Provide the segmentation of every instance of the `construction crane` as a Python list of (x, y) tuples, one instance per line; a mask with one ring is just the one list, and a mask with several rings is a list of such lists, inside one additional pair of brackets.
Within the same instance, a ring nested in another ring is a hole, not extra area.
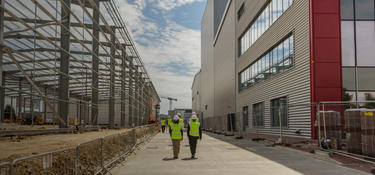
[(161, 97), (161, 98), (169, 100), (169, 110), (172, 110), (172, 103), (173, 101), (177, 101), (177, 99), (170, 97)]

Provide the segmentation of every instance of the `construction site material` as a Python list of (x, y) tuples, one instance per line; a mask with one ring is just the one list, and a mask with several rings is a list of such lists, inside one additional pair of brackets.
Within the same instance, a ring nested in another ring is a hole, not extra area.
[(316, 121), (320, 121), (320, 132), (316, 129), (317, 133), (320, 133), (320, 138), (330, 139), (331, 141), (331, 147), (335, 149), (341, 149), (342, 134), (341, 127), (340, 117), (340, 113), (335, 111), (320, 111), (320, 112), (318, 116), (319, 117), (321, 118)]
[(374, 157), (375, 157), (375, 110), (372, 110), (368, 109), (366, 110), (362, 110), (360, 115), (361, 115), (361, 129), (362, 136), (361, 134), (362, 140), (362, 151), (363, 155)]
[(361, 109), (349, 109), (345, 110), (345, 128), (346, 134), (347, 140), (346, 138), (347, 144), (347, 151), (351, 153), (360, 154), (362, 154), (362, 148), (361, 141), (362, 143), (361, 136)]

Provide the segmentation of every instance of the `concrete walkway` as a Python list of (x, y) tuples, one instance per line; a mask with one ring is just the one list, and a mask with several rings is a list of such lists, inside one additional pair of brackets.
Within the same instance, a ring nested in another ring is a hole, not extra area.
[[(181, 146), (181, 151), (179, 159), (175, 160), (168, 160), (172, 155), (172, 148), (168, 133), (160, 133), (153, 138), (150, 143), (146, 144), (143, 148), (121, 165), (112, 169), (111, 173), (115, 175), (129, 174), (150, 175), (200, 175), (242, 175), (246, 174), (263, 175), (275, 174), (280, 175), (307, 174), (316, 175), (314, 174), (325, 175), (360, 175), (366, 173), (337, 165), (337, 164), (316, 159), (303, 152), (283, 148), (273, 147), (266, 147), (262, 144), (257, 143), (249, 140), (236, 140), (230, 137), (213, 135), (214, 137), (203, 135), (203, 140), (198, 145), (198, 159), (190, 160), (190, 151), (188, 145), (188, 141), (186, 136)], [(238, 144), (243, 144), (245, 149), (240, 148)]]

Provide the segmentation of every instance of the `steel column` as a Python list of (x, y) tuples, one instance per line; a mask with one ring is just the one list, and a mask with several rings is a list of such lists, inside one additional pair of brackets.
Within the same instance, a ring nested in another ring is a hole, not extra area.
[[(99, 59), (97, 55), (99, 55), (99, 16), (100, 12), (95, 8), (93, 10), (93, 38), (92, 51), (93, 49), (92, 60), (92, 70), (93, 68), (92, 75), (92, 87), (93, 85), (92, 94), (92, 106), (91, 111), (92, 121), (91, 121), (93, 125), (97, 125), (98, 120), (98, 116), (99, 92), (98, 88), (99, 86), (98, 76), (99, 68)], [(98, 8), (100, 8), (99, 5), (100, 5), (99, 0), (94, 0), (95, 3)]]
[[(120, 103), (121, 101), (121, 127), (125, 127), (126, 123), (125, 119), (126, 119), (125, 111), (126, 105), (126, 101), (125, 103), (126, 97), (125, 91), (126, 87), (126, 55), (126, 51), (124, 50), (122, 50), (122, 54), (121, 73), (121, 98)], [(124, 48), (126, 48), (125, 45)]]
[(115, 28), (112, 28), (113, 33), (112, 33), (110, 38), (112, 43), (110, 49), (110, 53), (113, 58), (110, 58), (110, 69), (111, 67), (110, 76), (110, 88), (109, 107), (109, 122), (110, 128), (114, 128), (114, 120), (115, 102), (115, 98), (114, 100), (115, 92), (115, 60), (114, 58), (116, 50), (115, 43), (115, 35), (114, 33), (116, 32)]
[(4, 22), (4, 9), (3, 11), (4, 5), (4, 0), (0, 0), (0, 7), (1, 5), (0, 12), (0, 45), (1, 43), (0, 50), (0, 123), (3, 121), (4, 117), (4, 105), (5, 101), (4, 98), (5, 94), (3, 86), (5, 86), (5, 79), (3, 73), (2, 64), (3, 66), (3, 50), (2, 46), (3, 42), (3, 38)]
[[(64, 0), (62, 1), (66, 4), (62, 4), (61, 11), (61, 22), (63, 27), (61, 29), (61, 36), (60, 40), (61, 48), (67, 51), (68, 52), (60, 52), (60, 71), (67, 75), (69, 74), (69, 69), (70, 45), (70, 11), (71, 1), (69, 0)], [(62, 124), (62, 122), (59, 122), (59, 126), (60, 128), (64, 128), (68, 127), (69, 99), (69, 77), (66, 76), (62, 74), (59, 74), (59, 82), (58, 95), (59, 99), (60, 99), (64, 101), (59, 101), (59, 115), (64, 122), (65, 120), (65, 124)]]
[(134, 84), (133, 77), (134, 79), (133, 70), (134, 66), (133, 63), (133, 58), (130, 57), (129, 60), (130, 60), (129, 63), (129, 94), (128, 98), (129, 116), (129, 124), (130, 126), (134, 126), (133, 117), (134, 119), (134, 99), (133, 101), (134, 96), (133, 91), (134, 87), (133, 82)]

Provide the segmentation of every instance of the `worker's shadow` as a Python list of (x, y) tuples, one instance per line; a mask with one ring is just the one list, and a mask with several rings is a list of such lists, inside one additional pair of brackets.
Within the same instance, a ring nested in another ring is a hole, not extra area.
[(165, 157), (161, 160), (166, 161), (176, 160), (178, 159), (171, 157), (173, 158), (169, 158)]
[(188, 157), (190, 158), (182, 158), (181, 160), (187, 161), (192, 160), (197, 160), (199, 158), (192, 158)]

